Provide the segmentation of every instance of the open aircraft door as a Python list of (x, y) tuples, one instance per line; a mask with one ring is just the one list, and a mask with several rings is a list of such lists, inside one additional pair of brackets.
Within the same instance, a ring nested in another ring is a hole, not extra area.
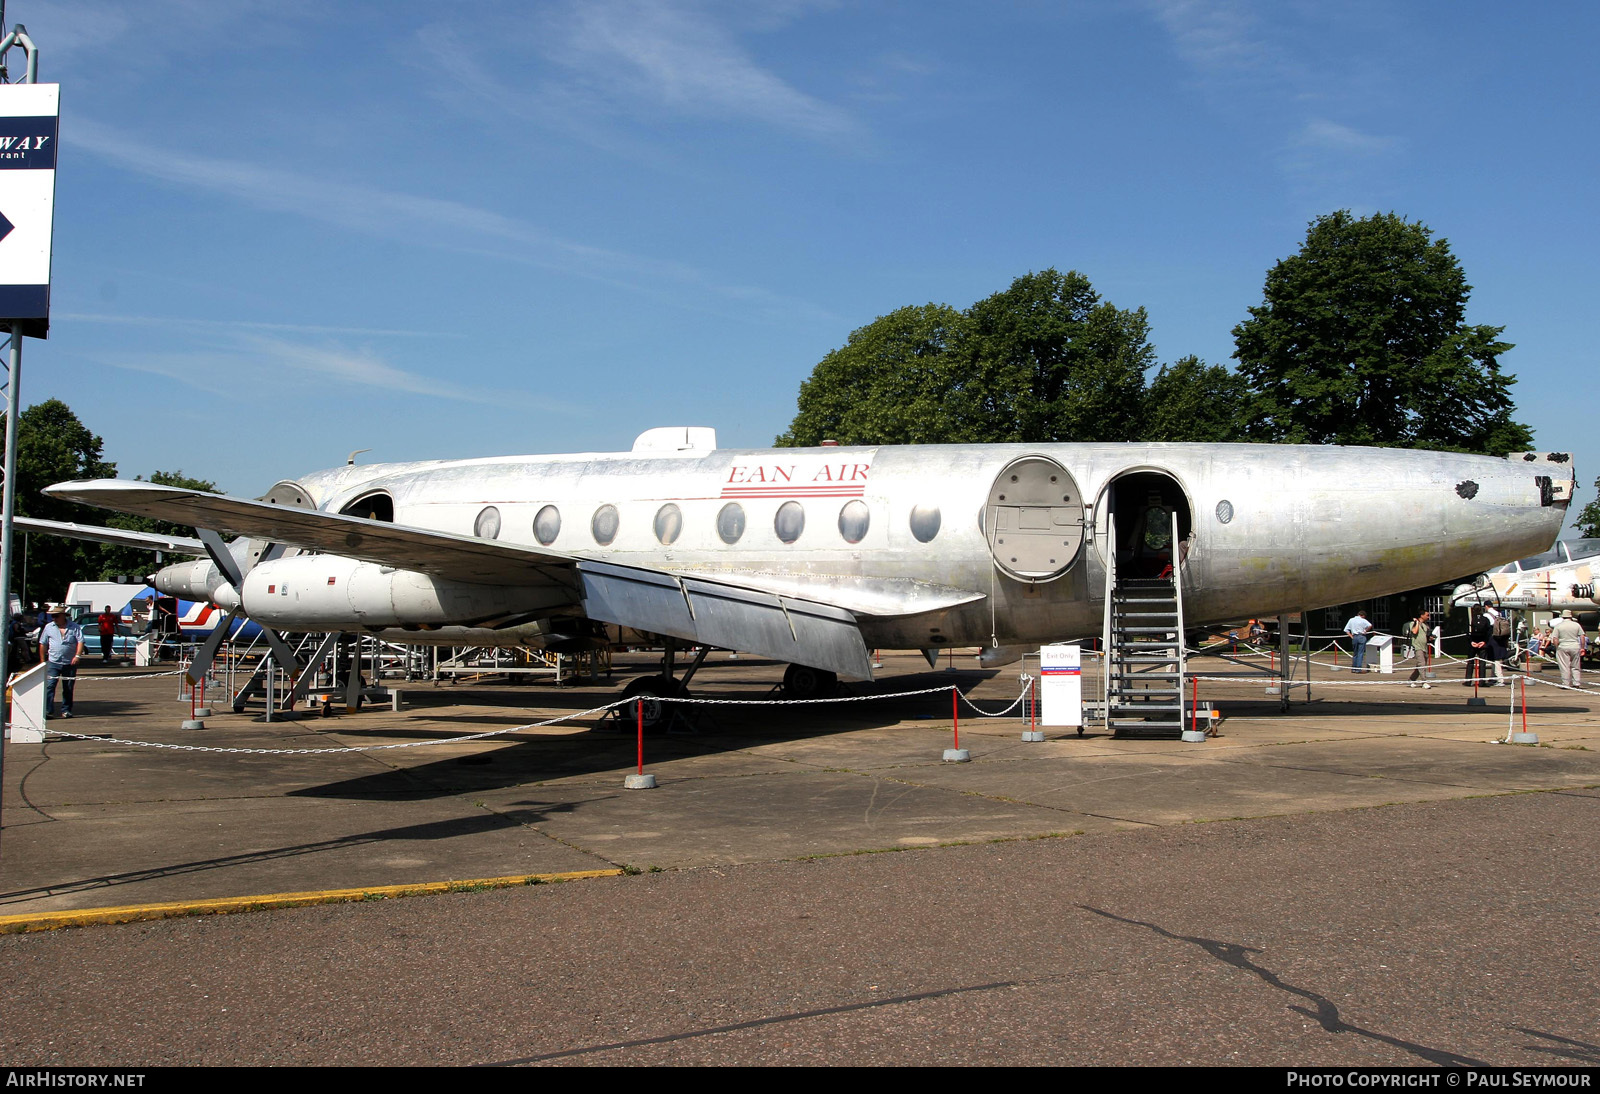
[(1063, 575), (1075, 565), (1081, 555), (1085, 532), (1083, 498), (1074, 477), (1062, 464), (1048, 457), (1035, 455), (1018, 458), (1003, 468), (991, 486), (983, 516), (989, 550), (997, 566), (1010, 577), (1029, 583), (1049, 582)]

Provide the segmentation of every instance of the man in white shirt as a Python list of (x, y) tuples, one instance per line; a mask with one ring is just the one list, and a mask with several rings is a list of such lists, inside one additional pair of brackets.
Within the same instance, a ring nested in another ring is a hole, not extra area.
[(1581, 657), (1584, 635), (1583, 627), (1578, 624), (1570, 610), (1565, 610), (1551, 628), (1550, 641), (1555, 645), (1555, 654), (1560, 670), (1563, 684), (1572, 687), (1581, 687)]
[(1344, 630), (1351, 640), (1353, 648), (1352, 672), (1364, 672), (1364, 657), (1372, 625), (1366, 617), (1365, 609), (1358, 611), (1346, 624)]
[(76, 670), (84, 649), (82, 629), (72, 621), (64, 606), (55, 605), (50, 608), (51, 622), (40, 631), (39, 644), (40, 660), (46, 663), (46, 718), (54, 716), (56, 685), (60, 682), (62, 694), (62, 718), (73, 718), (73, 705)]

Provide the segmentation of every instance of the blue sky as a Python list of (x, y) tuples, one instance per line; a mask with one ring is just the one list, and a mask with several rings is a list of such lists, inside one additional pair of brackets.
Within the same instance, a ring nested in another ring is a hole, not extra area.
[(63, 85), (50, 340), (26, 346), (24, 402), (59, 395), (100, 435), (125, 476), (180, 469), (244, 494), (370, 447), (369, 461), (620, 448), (654, 424), (714, 425), (724, 446), (764, 446), (789, 423), (799, 383), (852, 330), (901, 305), (938, 301), (963, 307), (1033, 268), (1080, 269), (1113, 304), (1148, 309), (1158, 358), (1223, 361), (1270, 265), (1296, 249), (1311, 218), (1338, 208), (1402, 213), (1449, 240), (1474, 287), (1468, 321), (1505, 325), (1519, 410), (1543, 447), (1576, 451), (1587, 501), (1600, 463), (1590, 346), (1595, 309), (1596, 7), (1582, 4), (1186, 2), (1109, 3), (401, 2), (8, 0), (41, 49), (41, 78)]

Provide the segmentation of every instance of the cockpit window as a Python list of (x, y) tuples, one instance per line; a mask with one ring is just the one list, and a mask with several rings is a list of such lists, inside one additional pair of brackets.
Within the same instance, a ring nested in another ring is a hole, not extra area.
[(1534, 569), (1554, 564), (1561, 560), (1557, 550), (1550, 550), (1534, 556), (1518, 560), (1517, 565), (1523, 570)]
[(1571, 541), (1563, 541), (1560, 545), (1565, 551), (1569, 560), (1575, 560), (1600, 556), (1600, 538), (1588, 538)]

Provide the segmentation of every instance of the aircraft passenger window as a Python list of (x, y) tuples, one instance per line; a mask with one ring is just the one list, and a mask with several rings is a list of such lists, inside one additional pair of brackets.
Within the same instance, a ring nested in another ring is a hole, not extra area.
[(533, 523), (533, 531), (539, 543), (546, 546), (553, 544), (559, 534), (561, 523), (560, 511), (553, 505), (545, 505), (538, 512)]
[(866, 504), (859, 500), (851, 500), (842, 507), (838, 521), (840, 533), (847, 543), (855, 544), (860, 543), (867, 533), (870, 522), (870, 512)]
[(611, 545), (616, 536), (619, 525), (619, 517), (617, 509), (613, 505), (605, 504), (596, 510), (591, 523), (591, 532), (596, 543), (603, 546)]
[(746, 524), (745, 515), (741, 505), (736, 502), (730, 502), (719, 511), (716, 522), (718, 534), (722, 541), (731, 545), (739, 541), (743, 534)]
[(775, 518), (774, 525), (777, 536), (782, 542), (791, 544), (797, 541), (803, 531), (805, 520), (803, 508), (797, 501), (787, 501), (779, 509)]
[(938, 533), (941, 522), (941, 516), (939, 508), (935, 506), (918, 505), (913, 508), (910, 515), (910, 526), (912, 533), (919, 542), (927, 543), (933, 540)]
[(474, 535), (480, 538), (489, 539), (497, 539), (501, 529), (501, 518), (498, 509), (493, 506), (487, 506), (478, 514), (474, 526)]
[(671, 503), (667, 503), (658, 510), (654, 522), (654, 531), (658, 541), (664, 545), (670, 545), (678, 538), (682, 529), (682, 516), (679, 507)]

